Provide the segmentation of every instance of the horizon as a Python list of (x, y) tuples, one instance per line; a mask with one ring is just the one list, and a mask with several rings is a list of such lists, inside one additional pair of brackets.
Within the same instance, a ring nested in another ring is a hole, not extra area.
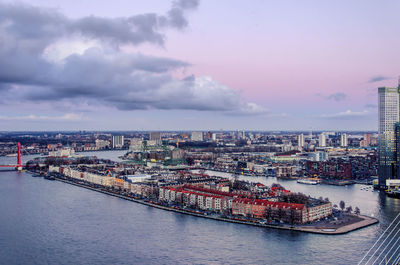
[(136, 1), (118, 0), (99, 4), (91, 0), (83, 7), (72, 1), (60, 1), (56, 3), (46, 0), (24, 1), (0, 0), (0, 90), (2, 94), (0, 101), (0, 128), (9, 131), (56, 131), (75, 130), (98, 131), (115, 129), (144, 131), (194, 130), (235, 130), (243, 128), (256, 131), (296, 130), (341, 131), (377, 131), (378, 123), (377, 102), (378, 86), (397, 87), (400, 62), (397, 50), (400, 43), (397, 31), (396, 11), (400, 3), (390, 0), (383, 5), (374, 1), (325, 3), (317, 1), (276, 3), (272, 2), (218, 1), (193, 0), (185, 1)]

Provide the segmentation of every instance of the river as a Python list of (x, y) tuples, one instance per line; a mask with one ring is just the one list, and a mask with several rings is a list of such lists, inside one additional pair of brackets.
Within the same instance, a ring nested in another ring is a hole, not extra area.
[[(334, 203), (344, 200), (347, 205), (358, 206), (362, 213), (377, 217), (381, 223), (348, 234), (332, 236), (262, 228), (215, 221), (166, 211), (145, 206), (60, 182), (31, 177), (28, 173), (9, 171), (0, 171), (0, 259), (2, 264), (347, 264), (356, 264), (394, 218), (400, 210), (400, 200), (388, 198), (379, 192), (361, 189), (364, 185), (355, 185), (344, 187), (299, 184), (294, 181), (278, 181), (274, 179), (242, 177), (247, 180), (266, 184), (279, 183), (293, 191), (298, 191), (317, 197), (327, 197)], [(90, 152), (84, 154), (117, 160), (121, 152)], [(0, 164), (11, 163), (17, 158), (1, 157)], [(23, 157), (23, 162), (33, 157)]]

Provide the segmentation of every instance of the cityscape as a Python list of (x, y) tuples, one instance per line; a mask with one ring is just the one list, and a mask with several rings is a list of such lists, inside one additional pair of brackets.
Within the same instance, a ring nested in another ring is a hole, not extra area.
[[(358, 4), (326, 3), (311, 1), (306, 4), (238, 1), (215, 3), (207, 0), (141, 1), (117, 0), (113, 3), (88, 1), (84, 4), (61, 1), (56, 4), (45, 0), (26, 2), (0, 1), (0, 179), (0, 260), (5, 264), (374, 264), (400, 264), (400, 68), (393, 53), (399, 37), (387, 37), (395, 28), (374, 10), (392, 13), (400, 6), (394, 1), (385, 5), (367, 1), (361, 11)], [(370, 34), (395, 40), (385, 49), (379, 41), (363, 46), (358, 41), (369, 40)], [(338, 47), (344, 37), (353, 53)], [(276, 10), (284, 10), (285, 23), (276, 15)], [(231, 24), (221, 21), (223, 13)], [(314, 15), (312, 8), (321, 11)]]

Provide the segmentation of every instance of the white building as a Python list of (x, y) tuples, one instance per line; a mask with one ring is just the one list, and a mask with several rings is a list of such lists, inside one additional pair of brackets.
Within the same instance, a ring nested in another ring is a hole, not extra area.
[(300, 134), (299, 136), (298, 134), (298, 145), (299, 149), (303, 149), (305, 145), (305, 141), (304, 134)]
[(319, 147), (326, 147), (326, 137), (325, 133), (321, 133), (319, 136), (319, 143), (318, 141)]
[(124, 143), (124, 136), (122, 135), (114, 135), (116, 136), (112, 136), (112, 147), (115, 148), (119, 148), (123, 147)]
[(109, 146), (109, 141), (98, 139), (95, 140), (96, 148), (97, 149), (103, 149)]
[(191, 140), (194, 141), (203, 141), (203, 132), (192, 132), (191, 136)]
[(343, 133), (341, 135), (341, 139), (340, 143), (341, 147), (347, 147), (348, 145), (348, 141), (347, 134)]
[(49, 154), (50, 157), (70, 157), (75, 155), (75, 153), (74, 149), (70, 148), (64, 148), (54, 151), (50, 151)]

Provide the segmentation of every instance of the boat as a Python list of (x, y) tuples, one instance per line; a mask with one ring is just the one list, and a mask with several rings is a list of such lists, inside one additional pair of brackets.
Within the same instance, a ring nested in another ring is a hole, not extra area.
[(16, 157), (17, 155), (17, 153), (12, 153), (14, 154), (7, 154), (6, 157)]
[(386, 193), (389, 197), (398, 198), (400, 198), (400, 189), (389, 189), (391, 190), (387, 190)]
[(297, 183), (312, 185), (317, 185), (318, 183), (317, 181), (308, 179), (301, 179), (297, 180)]

